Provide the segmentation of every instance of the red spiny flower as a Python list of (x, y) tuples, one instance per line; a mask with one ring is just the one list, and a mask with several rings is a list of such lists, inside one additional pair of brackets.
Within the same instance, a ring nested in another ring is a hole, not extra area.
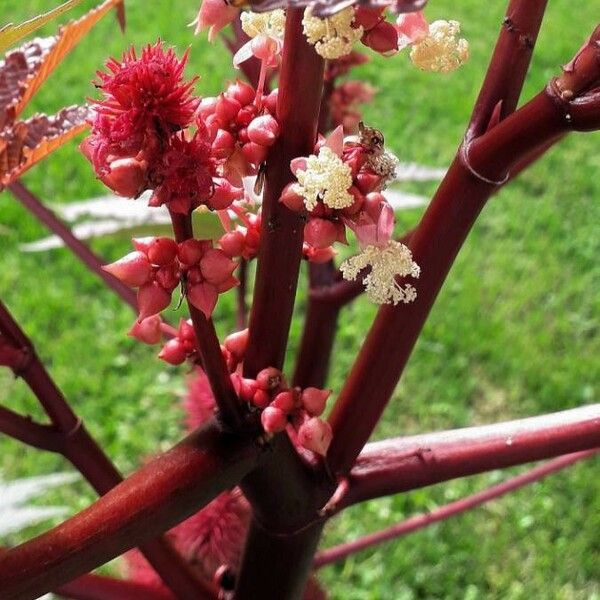
[(188, 51), (180, 60), (172, 49), (164, 50), (160, 40), (153, 46), (149, 45), (144, 48), (139, 59), (133, 48), (123, 55), (122, 60), (110, 59), (106, 65), (110, 73), (98, 72), (99, 81), (95, 84), (104, 92), (105, 99), (97, 104), (98, 113), (106, 115), (114, 121), (114, 133), (118, 139), (124, 139), (129, 135), (147, 127), (155, 127), (163, 130), (157, 133), (169, 133), (185, 127), (192, 123), (199, 100), (190, 94), (197, 77), (189, 82), (183, 82), (183, 73), (188, 57)]

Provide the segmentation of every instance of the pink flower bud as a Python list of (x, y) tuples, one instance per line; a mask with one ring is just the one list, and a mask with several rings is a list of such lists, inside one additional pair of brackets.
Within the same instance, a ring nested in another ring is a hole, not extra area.
[(161, 324), (161, 319), (159, 315), (153, 315), (140, 322), (135, 321), (128, 333), (128, 335), (146, 344), (151, 345), (159, 343), (162, 339)]
[(244, 249), (244, 243), (245, 241), (243, 233), (239, 231), (232, 231), (227, 233), (226, 233), (220, 238), (219, 243), (221, 248), (228, 256), (232, 257), (241, 256)]
[(178, 249), (177, 244), (174, 240), (166, 237), (158, 237), (152, 242), (148, 248), (147, 255), (150, 262), (154, 264), (163, 266), (168, 265), (176, 258)]
[(221, 0), (202, 0), (198, 15), (192, 25), (196, 25), (194, 34), (200, 33), (204, 28), (209, 27), (208, 39), (212, 42), (216, 36), (218, 32), (232, 22), (239, 13), (239, 9), (229, 5)]
[(229, 85), (226, 92), (228, 96), (232, 97), (240, 103), (244, 107), (254, 101), (255, 95), (255, 90), (251, 85), (238, 79), (237, 78), (236, 82)]
[(181, 340), (186, 341), (190, 341), (196, 344), (196, 339), (195, 330), (191, 321), (192, 320), (187, 320), (181, 319), (178, 328), (178, 333), (177, 337)]
[(256, 378), (257, 386), (261, 389), (266, 391), (270, 391), (275, 389), (281, 384), (283, 375), (280, 370), (272, 367), (267, 367), (259, 372)]
[(309, 414), (313, 416), (318, 416), (322, 414), (325, 408), (327, 400), (331, 393), (329, 390), (323, 390), (313, 387), (308, 387), (302, 391), (301, 398), (302, 405)]
[(239, 381), (239, 392), (240, 398), (247, 402), (252, 402), (255, 393), (257, 389), (256, 381), (252, 379), (240, 378)]
[(256, 109), (252, 104), (241, 109), (236, 116), (236, 123), (241, 127), (247, 127), (256, 116)]
[(294, 392), (290, 390), (286, 390), (277, 394), (270, 405), (277, 408), (287, 414), (293, 410), (295, 405), (295, 401)]
[(178, 365), (183, 363), (188, 355), (183, 344), (176, 338), (175, 338), (168, 341), (157, 356), (162, 360), (172, 365)]
[(390, 22), (382, 21), (369, 31), (364, 34), (361, 41), (367, 46), (379, 53), (388, 56), (395, 54), (398, 50), (398, 33), (395, 27)]
[(357, 175), (356, 180), (356, 186), (362, 194), (366, 194), (377, 190), (377, 189), (381, 183), (381, 177), (374, 173), (362, 172)]
[(279, 200), (281, 202), (289, 209), (295, 212), (299, 212), (305, 209), (304, 201), (303, 197), (294, 191), (295, 189), (295, 184), (290, 182), (283, 190)]
[(261, 423), (266, 433), (275, 433), (285, 430), (287, 423), (287, 419), (285, 413), (279, 409), (269, 406), (261, 413)]
[(241, 104), (236, 99), (229, 97), (222, 93), (218, 98), (215, 109), (215, 115), (224, 123), (228, 123), (233, 120), (241, 108)]
[(178, 245), (178, 257), (181, 263), (185, 265), (194, 265), (198, 263), (206, 251), (212, 246), (210, 241), (194, 239), (188, 239)]
[(273, 89), (264, 100), (264, 106), (272, 115), (276, 115), (276, 110), (278, 94), (278, 88)]
[(257, 389), (254, 393), (252, 398), (251, 403), (258, 408), (266, 408), (270, 404), (271, 398), (269, 394), (265, 390)]
[(138, 287), (146, 283), (149, 279), (152, 271), (152, 267), (145, 254), (139, 251), (135, 251), (128, 254), (115, 262), (101, 267), (106, 271), (127, 285), (134, 287)]
[(243, 188), (233, 186), (227, 179), (219, 177), (213, 178), (214, 186), (214, 193), (208, 201), (207, 203), (212, 210), (223, 210), (229, 207), (234, 200), (243, 198)]
[(196, 283), (187, 287), (187, 299), (209, 319), (216, 305), (218, 296), (217, 290), (214, 285), (207, 283)]
[(252, 142), (248, 142), (243, 145), (242, 150), (243, 155), (250, 164), (257, 165), (261, 163), (266, 159), (268, 152), (268, 147)]
[(134, 158), (121, 158), (111, 162), (109, 174), (99, 176), (103, 183), (117, 194), (129, 198), (135, 198), (141, 194), (146, 188), (146, 165)]
[(336, 240), (338, 236), (338, 232), (334, 223), (325, 219), (315, 218), (311, 218), (306, 224), (304, 228), (304, 241), (315, 248), (322, 249), (332, 245)]
[(221, 159), (228, 158), (233, 152), (235, 148), (235, 140), (231, 133), (220, 128), (216, 133), (215, 138), (212, 144), (212, 153), (214, 157)]
[(154, 281), (142, 285), (138, 291), (137, 297), (139, 313), (138, 321), (141, 321), (160, 312), (169, 306), (171, 299), (171, 294), (164, 289), (161, 285)]
[(225, 338), (224, 343), (225, 347), (237, 358), (241, 360), (245, 354), (248, 342), (249, 331), (247, 328), (231, 334)]
[(422, 11), (400, 14), (396, 22), (396, 26), (399, 36), (399, 48), (401, 49), (411, 44), (418, 42), (427, 37), (429, 30), (429, 25), (422, 12)]
[(206, 97), (201, 100), (198, 108), (198, 112), (203, 121), (207, 119), (207, 118), (215, 113), (218, 97)]
[(313, 417), (301, 425), (298, 431), (298, 441), (303, 447), (325, 457), (332, 438), (332, 431), (330, 425), (325, 421), (317, 417)]
[(280, 133), (280, 127), (277, 121), (269, 114), (265, 114), (254, 119), (249, 125), (247, 130), (250, 141), (265, 146), (270, 146), (274, 144)]
[(166, 290), (170, 292), (179, 285), (181, 276), (178, 264), (173, 263), (169, 265), (161, 267), (156, 271), (154, 276), (156, 281)]
[(304, 255), (309, 262), (320, 263), (325, 263), (332, 259), (336, 254), (335, 250), (331, 247), (321, 249), (317, 249), (312, 247), (305, 244), (303, 248)]
[(229, 279), (237, 265), (221, 250), (217, 249), (208, 249), (205, 253), (200, 262), (200, 266), (203, 277), (209, 282), (215, 284), (221, 283)]
[(357, 27), (362, 25), (365, 30), (368, 31), (374, 27), (383, 19), (382, 12), (382, 8), (369, 8), (360, 6), (355, 9), (354, 19), (353, 24)]

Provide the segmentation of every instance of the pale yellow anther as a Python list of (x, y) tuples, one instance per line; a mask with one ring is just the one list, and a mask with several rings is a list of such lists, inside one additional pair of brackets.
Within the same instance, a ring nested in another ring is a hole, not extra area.
[(285, 26), (285, 14), (284, 10), (279, 9), (262, 13), (257, 13), (249, 11), (245, 11), (241, 13), (240, 18), (243, 31), (250, 37), (254, 38), (260, 35), (264, 35), (281, 39), (283, 38)]
[(382, 247), (371, 245), (367, 246), (361, 253), (344, 261), (339, 267), (345, 280), (355, 280), (363, 269), (370, 267), (370, 271), (362, 280), (367, 295), (372, 302), (379, 304), (388, 304), (409, 303), (415, 300), (417, 295), (415, 288), (409, 284), (400, 285), (395, 278), (410, 276), (417, 279), (420, 274), (420, 267), (413, 261), (411, 251), (404, 244), (391, 239), (386, 246)]
[(352, 27), (356, 10), (352, 7), (348, 7), (327, 18), (314, 17), (310, 7), (305, 10), (303, 21), (304, 33), (309, 43), (315, 46), (315, 51), (324, 58), (332, 60), (350, 54), (353, 44), (361, 38), (364, 31), (362, 26)]
[(467, 40), (463, 38), (458, 38), (460, 31), (460, 24), (456, 21), (437, 20), (430, 24), (429, 33), (423, 40), (414, 44), (411, 49), (410, 58), (415, 65), (422, 70), (437, 72), (449, 72), (457, 69), (469, 59), (469, 45)]
[(351, 206), (355, 199), (348, 191), (352, 184), (352, 176), (350, 167), (343, 163), (342, 159), (332, 150), (327, 145), (320, 148), (318, 156), (312, 155), (306, 159), (306, 170), (296, 170), (297, 183), (294, 191), (303, 197), (305, 206), (308, 211), (313, 211), (320, 199), (328, 207), (334, 209), (341, 209)]

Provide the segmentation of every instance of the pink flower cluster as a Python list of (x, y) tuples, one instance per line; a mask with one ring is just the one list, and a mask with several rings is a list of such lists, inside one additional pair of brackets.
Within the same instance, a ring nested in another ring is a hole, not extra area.
[(133, 239), (135, 250), (112, 264), (106, 265), (104, 269), (129, 286), (138, 288), (139, 322), (160, 312), (170, 305), (172, 292), (180, 282), (184, 285), (188, 300), (209, 318), (216, 304), (218, 295), (237, 285), (238, 281), (232, 274), (237, 265), (221, 250), (213, 247), (212, 240), (203, 240), (189, 239), (179, 244), (169, 238), (163, 236)]
[[(322, 185), (313, 207), (307, 208), (306, 188), (298, 183), (291, 183), (283, 190), (280, 201), (293, 211), (307, 211), (307, 220), (304, 231), (305, 257), (314, 262), (324, 262), (336, 254), (331, 245), (337, 242), (346, 244), (346, 227), (352, 228), (362, 247), (370, 244), (383, 247), (391, 238), (394, 221), (393, 210), (381, 192), (395, 172), (395, 159), (384, 151), (383, 138), (378, 131), (370, 128), (363, 128), (360, 136), (343, 139), (343, 128), (339, 127), (326, 139), (320, 138), (315, 148), (316, 155), (294, 159), (291, 164), (292, 171), (296, 176), (303, 175), (303, 181), (314, 178), (318, 185)], [(334, 173), (328, 179), (326, 171), (317, 178), (311, 174), (311, 159), (316, 162), (323, 148), (329, 148), (339, 163), (345, 165), (349, 174), (346, 187), (344, 183), (341, 188), (351, 200), (343, 209), (326, 204), (325, 194), (340, 182)]]
[(199, 114), (206, 124), (210, 137), (214, 140), (212, 146), (214, 156), (222, 161), (222, 172), (234, 185), (241, 185), (241, 180), (244, 176), (256, 174), (258, 166), (265, 160), (269, 149), (276, 141), (280, 132), (280, 127), (274, 116), (277, 98), (276, 89), (263, 99), (257, 96), (256, 92), (252, 86), (239, 80), (230, 85), (225, 92), (216, 97), (203, 98), (199, 107)]

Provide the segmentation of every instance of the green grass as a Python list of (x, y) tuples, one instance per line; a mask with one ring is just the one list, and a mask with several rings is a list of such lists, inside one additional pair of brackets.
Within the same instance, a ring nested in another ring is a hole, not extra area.
[[(483, 423), (570, 408), (597, 400), (600, 371), (599, 301), (600, 277), (598, 134), (570, 136), (535, 167), (490, 202), (461, 252), (376, 436), (383, 436)], [(590, 461), (475, 511), (357, 556), (320, 573), (333, 598), (348, 600), (439, 598), (559, 599), (566, 600), (600, 598), (598, 568), (600, 519), (598, 461)], [(21, 254), (19, 245), (46, 233), (6, 192), (0, 195), (0, 294), (36, 343), (51, 372), (85, 422), (121, 469), (130, 473), (147, 455), (164, 449), (181, 435), (178, 396), (184, 389), (184, 369), (171, 369), (155, 360), (153, 351), (132, 342), (124, 333), (133, 315), (64, 250), (41, 254)], [(505, 2), (431, 0), (429, 18), (458, 18), (471, 43), (472, 59), (461, 71), (445, 77), (414, 70), (405, 56), (375, 59), (358, 73), (380, 90), (376, 100), (365, 112), (366, 122), (382, 129), (389, 145), (403, 160), (447, 166), (456, 148), (488, 62)], [(204, 95), (216, 94), (233, 74), (228, 54), (218, 46), (211, 48), (184, 26), (193, 19), (197, 0), (129, 0), (129, 29), (123, 38), (109, 16), (73, 53), (37, 96), (34, 109), (51, 111), (95, 93), (89, 82), (107, 56), (118, 54), (131, 43), (141, 44), (161, 37), (181, 50), (192, 45), (190, 71), (203, 75), (197, 91)], [(509, 473), (491, 473), (375, 502), (350, 510), (327, 527), (325, 545), (361, 535), (497, 482)], [(549, 9), (523, 97), (532, 97), (580, 45), (598, 16), (596, 4), (555, 0)], [(103, 191), (73, 143), (27, 174), (25, 182), (46, 201), (63, 202), (90, 197)], [(363, 299), (343, 312), (330, 385), (338, 391), (375, 312)], [(0, 438), (0, 473), (7, 479), (67, 468), (62, 460)], [(38, 416), (39, 410), (22, 384), (0, 374), (0, 403)], [(0, 22), (21, 20), (55, 4), (49, 0), (2, 0)], [(77, 510), (91, 502), (93, 495), (84, 483), (51, 496)], [(96, 251), (113, 259), (127, 251), (127, 242), (107, 240), (93, 244)], [(232, 327), (230, 300), (221, 303), (216, 319), (221, 333)], [(303, 310), (301, 300), (292, 331), (291, 353), (297, 344)], [(400, 227), (417, 222), (419, 210), (401, 214)], [(406, 189), (431, 194), (433, 186), (415, 185)]]

